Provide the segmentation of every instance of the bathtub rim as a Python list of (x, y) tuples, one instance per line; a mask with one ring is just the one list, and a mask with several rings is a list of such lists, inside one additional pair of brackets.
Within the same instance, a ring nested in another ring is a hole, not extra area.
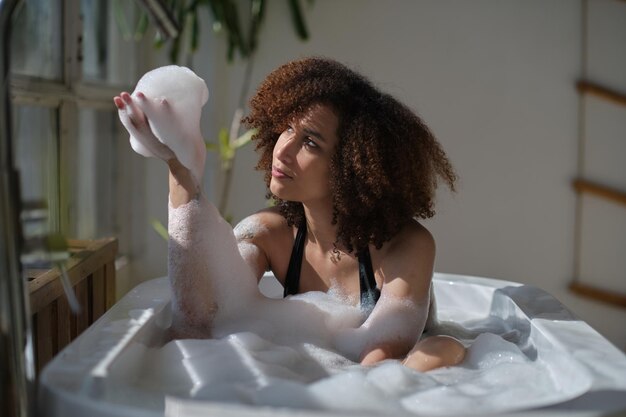
[[(89, 410), (91, 417), (111, 415), (126, 415), (134, 417), (155, 416), (154, 410), (142, 410), (130, 405), (99, 401), (91, 397), (77, 394), (55, 384), (53, 379), (55, 366), (60, 366), (63, 356), (80, 342), (79, 339), (89, 337), (108, 321), (106, 313), (91, 326), (74, 342), (65, 348), (43, 371), (39, 381), (39, 404), (42, 416), (53, 415), (72, 415), (73, 406), (83, 410)], [(142, 294), (147, 298), (152, 297), (153, 319), (169, 302), (169, 285), (163, 285), (162, 281), (166, 281), (168, 277), (159, 277), (139, 284), (121, 299), (110, 311), (117, 309), (121, 310), (128, 301), (140, 299)], [(433, 278), (439, 285), (470, 284), (497, 290), (507, 288), (525, 288), (537, 291), (562, 306), (560, 302), (543, 290), (517, 282), (484, 277), (442, 273), (435, 273)], [(608, 345), (621, 354), (622, 362), (626, 365), (626, 356), (587, 324), (569, 312), (570, 321), (575, 324), (575, 330), (595, 334), (597, 339)], [(581, 397), (596, 391), (606, 391), (617, 387), (608, 380), (598, 384), (596, 379), (602, 379), (606, 375), (591, 372), (594, 382), (590, 389), (581, 395)], [(543, 318), (527, 317), (541, 331), (549, 335), (555, 331), (554, 321)], [(316, 416), (342, 416), (355, 414), (338, 411), (313, 411), (288, 409), (293, 414)], [(564, 402), (535, 405), (529, 409), (511, 410), (512, 413), (545, 408), (559, 410), (560, 405), (576, 402), (580, 398), (573, 398)], [(250, 409), (250, 405), (238, 404), (226, 404), (228, 409)], [(575, 358), (577, 348), (571, 349), (559, 342), (559, 345)], [(615, 392), (626, 394), (626, 380)], [(152, 289), (156, 287), (164, 287), (168, 290), (155, 293)], [(49, 401), (56, 411), (53, 413), (45, 404)], [(213, 402), (219, 410), (221, 403)]]

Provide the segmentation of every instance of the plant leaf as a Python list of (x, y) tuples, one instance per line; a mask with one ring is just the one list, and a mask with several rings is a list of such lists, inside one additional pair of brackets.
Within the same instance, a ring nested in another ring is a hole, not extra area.
[(256, 50), (258, 43), (258, 35), (264, 16), (265, 3), (264, 0), (251, 0), (250, 23), (250, 28), (248, 44), (250, 54)]
[[(181, 30), (176, 38), (174, 38), (170, 51), (170, 55), (169, 57), (172, 64), (177, 64), (180, 53), (180, 49), (182, 40), (185, 33), (185, 31), (182, 27)], [(186, 15), (185, 0), (181, 0), (173, 3), (177, 3), (177, 10), (176, 10), (178, 22), (185, 22)]]
[(252, 137), (257, 133), (257, 129), (250, 129), (242, 135), (233, 141), (233, 145), (231, 146), (235, 149), (238, 149), (242, 147), (251, 142)]
[(230, 54), (229, 57), (231, 61), (234, 56), (234, 50), (238, 49), (242, 57), (246, 57), (249, 55), (247, 46), (244, 40), (239, 23), (239, 19), (238, 10), (235, 4), (232, 0), (224, 0), (225, 8), (225, 17), (226, 29), (228, 33), (228, 36), (233, 45), (233, 50)]
[(139, 18), (137, 26), (135, 30), (134, 37), (135, 40), (137, 41), (141, 40), (144, 36), (147, 30), (149, 22), (148, 14), (146, 12), (142, 12)]
[(197, 10), (198, 7), (200, 3), (200, 0), (193, 0), (191, 4), (188, 9), (188, 11), (192, 11)]
[(231, 39), (229, 35), (228, 40), (227, 59), (228, 62), (231, 63), (233, 62), (235, 49), (236, 49), (236, 46), (232, 39)]
[(192, 13), (191, 41), (191, 51), (196, 52), (198, 48), (199, 44), (199, 38), (200, 28), (199, 24), (198, 11), (196, 7), (189, 13)]
[(124, 12), (122, 9), (122, 5), (120, 4), (120, 0), (115, 0), (113, 3), (113, 9), (115, 20), (124, 40), (131, 40), (131, 32), (125, 17)]
[(221, 128), (218, 135), (219, 136), (220, 150), (220, 158), (223, 164), (231, 161), (234, 156), (234, 150), (230, 143), (228, 130), (225, 128)]
[(213, 16), (214, 23), (213, 24), (213, 30), (216, 34), (221, 31), (224, 25), (223, 23), (224, 19), (223, 6), (222, 2), (218, 0), (208, 0), (207, 2), (209, 5), (210, 10)]
[(177, 64), (180, 51), (180, 47), (181, 37), (179, 36), (173, 40), (172, 45), (170, 49), (169, 56), (170, 62), (173, 64)]
[(308, 40), (309, 35), (306, 26), (301, 9), (300, 4), (298, 0), (288, 0), (292, 18), (292, 22), (297, 33), (301, 40)]
[(152, 218), (150, 221), (151, 225), (157, 234), (167, 241), (169, 239), (169, 235), (167, 229), (163, 224), (162, 222), (155, 218)]
[(154, 43), (154, 47), (158, 49), (162, 48), (166, 41), (165, 40), (162, 34), (158, 31), (156, 31), (155, 36)]

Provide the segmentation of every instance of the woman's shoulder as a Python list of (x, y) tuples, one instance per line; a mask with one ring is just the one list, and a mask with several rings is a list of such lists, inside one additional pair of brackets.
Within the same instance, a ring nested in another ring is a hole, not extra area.
[(412, 220), (403, 226), (400, 230), (389, 242), (388, 255), (404, 257), (409, 256), (434, 256), (436, 248), (435, 241), (433, 236), (428, 229), (416, 220)]
[(234, 228), (234, 233), (238, 240), (258, 240), (273, 239), (290, 236), (291, 229), (277, 207), (270, 207), (258, 211), (240, 221)]
[(272, 270), (277, 277), (282, 277), (286, 272), (286, 267), (290, 254), (290, 248), (293, 244), (294, 238), (294, 232), (280, 212), (277, 208), (273, 207), (260, 210), (244, 219), (235, 227), (234, 232), (240, 247), (250, 244), (254, 245), (259, 249), (262, 256), (260, 257), (261, 261), (257, 264), (257, 271), (259, 271), (259, 279), (263, 271)]
[(414, 220), (408, 223), (382, 248), (384, 251), (381, 266), (385, 276), (395, 277), (396, 276), (404, 277), (411, 281), (412, 275), (416, 279), (423, 281), (426, 276), (431, 276), (435, 257), (436, 249), (435, 240), (429, 230), (418, 222)]

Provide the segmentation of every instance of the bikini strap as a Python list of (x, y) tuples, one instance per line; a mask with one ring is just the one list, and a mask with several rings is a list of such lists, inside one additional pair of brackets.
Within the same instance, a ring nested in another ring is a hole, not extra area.
[(374, 306), (380, 297), (380, 289), (377, 288), (370, 255), (369, 248), (366, 249), (358, 253), (359, 271), (360, 293), (361, 307)]
[(284, 285), (284, 297), (297, 294), (299, 289), (299, 285), (302, 261), (304, 252), (305, 240), (307, 232), (306, 223), (304, 222), (298, 229), (294, 243), (289, 263)]
[[(284, 284), (284, 291), (283, 296), (293, 295), (298, 294), (301, 269), (307, 231), (306, 223), (303, 223), (298, 229), (294, 242), (286, 276)], [(370, 253), (368, 247), (366, 249), (358, 253), (360, 293), (360, 302), (363, 307), (375, 305), (380, 296), (380, 291), (377, 287), (372, 265)]]

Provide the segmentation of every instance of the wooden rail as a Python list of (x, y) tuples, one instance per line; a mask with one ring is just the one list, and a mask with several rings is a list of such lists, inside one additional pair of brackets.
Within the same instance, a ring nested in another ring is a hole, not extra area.
[[(607, 290), (591, 285), (582, 283), (578, 280), (574, 280), (569, 287), (571, 291), (584, 297), (592, 299), (616, 306), (626, 308), (626, 295)], [(606, 200), (626, 206), (626, 193), (606, 186), (582, 179), (574, 179), (573, 185), (577, 193), (585, 193), (597, 196)]]
[(582, 179), (575, 179), (573, 182), (573, 186), (578, 193), (587, 193), (619, 204), (626, 205), (626, 193), (606, 186)]
[(33, 327), (35, 361), (37, 372), (62, 349), (102, 315), (115, 301), (115, 269), (114, 262), (118, 246), (115, 237), (90, 241), (69, 240), (71, 256), (66, 264), (67, 274), (81, 307), (81, 311), (75, 315), (71, 311), (60, 280), (61, 272), (56, 268), (45, 270), (26, 270), (26, 275), (29, 280), (28, 286)]
[(611, 89), (589, 81), (583, 80), (577, 81), (577, 90), (582, 94), (589, 94), (594, 95), (598, 97), (612, 102), (619, 105), (626, 106), (626, 94), (621, 93)]
[(577, 281), (573, 281), (569, 287), (571, 291), (582, 296), (619, 307), (626, 308), (626, 294), (621, 294), (611, 291), (603, 289)]

